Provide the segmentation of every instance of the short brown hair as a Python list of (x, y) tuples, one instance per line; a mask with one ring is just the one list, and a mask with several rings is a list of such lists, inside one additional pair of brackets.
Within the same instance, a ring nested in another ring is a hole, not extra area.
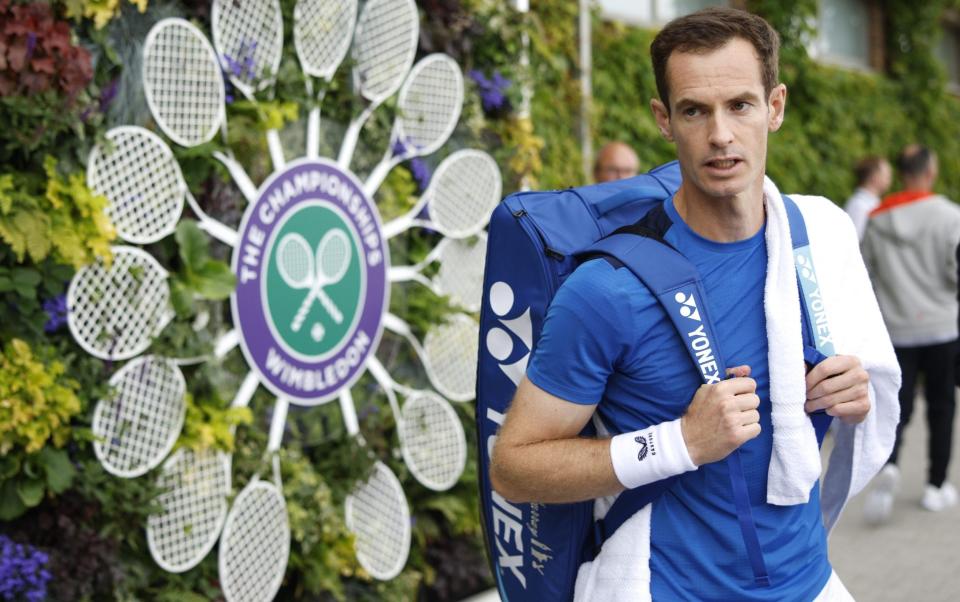
[(668, 59), (673, 52), (704, 53), (719, 49), (734, 38), (741, 38), (751, 43), (758, 55), (761, 63), (761, 75), (767, 96), (778, 83), (778, 70), (780, 39), (778, 34), (769, 23), (759, 16), (741, 10), (723, 7), (710, 7), (676, 19), (668, 23), (655, 37), (650, 48), (658, 93), (669, 114), (669, 86), (666, 72)]
[(875, 174), (881, 169), (882, 165), (886, 162), (885, 158), (878, 156), (869, 156), (860, 160), (855, 166), (854, 171), (858, 186), (863, 186)]

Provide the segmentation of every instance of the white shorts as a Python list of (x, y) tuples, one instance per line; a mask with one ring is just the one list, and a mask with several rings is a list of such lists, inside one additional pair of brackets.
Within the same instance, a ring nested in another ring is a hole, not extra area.
[(823, 589), (814, 600), (813, 602), (856, 602), (844, 586), (836, 572), (834, 571)]

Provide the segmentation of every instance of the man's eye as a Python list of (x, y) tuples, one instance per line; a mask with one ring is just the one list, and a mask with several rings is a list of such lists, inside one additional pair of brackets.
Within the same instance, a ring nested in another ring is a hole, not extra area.
[(699, 110), (696, 108), (694, 108), (690, 107), (692, 108), (687, 108), (683, 110), (684, 115), (689, 117), (693, 117), (699, 114)]
[(732, 107), (734, 111), (745, 111), (749, 106), (749, 104), (745, 102), (741, 101), (742, 102), (738, 102), (734, 103)]

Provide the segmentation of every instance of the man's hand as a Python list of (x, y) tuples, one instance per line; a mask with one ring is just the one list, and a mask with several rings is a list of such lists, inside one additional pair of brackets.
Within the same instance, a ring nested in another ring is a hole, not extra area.
[(681, 420), (681, 429), (691, 460), (698, 466), (723, 459), (744, 443), (760, 434), (759, 398), (756, 394), (756, 381), (749, 377), (750, 371), (749, 366), (739, 366), (728, 370), (734, 377), (716, 384), (700, 386)]
[(806, 376), (807, 399), (804, 410), (809, 413), (824, 409), (828, 415), (837, 417), (847, 424), (857, 424), (864, 420), (870, 409), (871, 405), (868, 394), (869, 375), (855, 356), (837, 355), (825, 359), (811, 370)]

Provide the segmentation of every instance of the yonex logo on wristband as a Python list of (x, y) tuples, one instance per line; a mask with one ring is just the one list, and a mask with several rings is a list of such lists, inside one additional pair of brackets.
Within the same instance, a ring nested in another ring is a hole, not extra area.
[(648, 448), (646, 438), (642, 436), (637, 436), (634, 440), (639, 444), (638, 457), (637, 455), (638, 461), (643, 461), (646, 457), (648, 452)]
[(676, 302), (681, 305), (679, 309), (679, 312), (681, 316), (697, 321), (701, 321), (696, 301), (692, 293), (687, 295), (681, 291), (676, 293), (675, 298)]

